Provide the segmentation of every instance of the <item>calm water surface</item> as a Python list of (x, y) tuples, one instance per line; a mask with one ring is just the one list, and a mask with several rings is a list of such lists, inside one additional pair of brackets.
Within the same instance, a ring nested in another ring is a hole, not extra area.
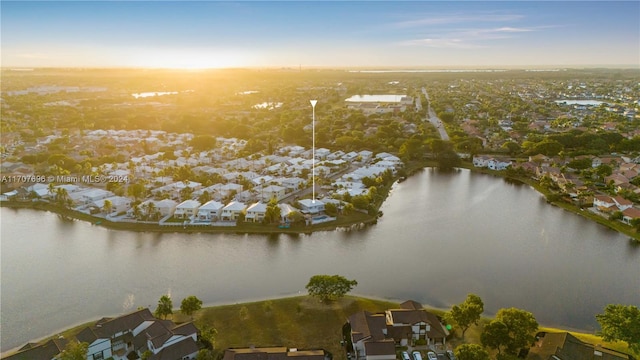
[(313, 274), (340, 274), (358, 281), (356, 293), (392, 299), (412, 299), (437, 307), (446, 307), (464, 300), (468, 292), (475, 292), (484, 300), (486, 313), (492, 315), (500, 308), (514, 306), (533, 312), (540, 323), (592, 331), (597, 325), (594, 316), (609, 303), (640, 304), (640, 247), (632, 247), (627, 237), (547, 204), (539, 194), (527, 186), (510, 184), (500, 179), (463, 170), (445, 174), (429, 169), (396, 186), (383, 208), (384, 215), (376, 225), (360, 231), (339, 231), (315, 233), (311, 235), (161, 234), (109, 230), (83, 222), (63, 220), (55, 214), (30, 210), (1, 209), (1, 346), (4, 351), (73, 324), (148, 306), (153, 310), (161, 294), (170, 293), (176, 306), (187, 295), (196, 295), (206, 303), (220, 303), (295, 294), (303, 290), (306, 283)]

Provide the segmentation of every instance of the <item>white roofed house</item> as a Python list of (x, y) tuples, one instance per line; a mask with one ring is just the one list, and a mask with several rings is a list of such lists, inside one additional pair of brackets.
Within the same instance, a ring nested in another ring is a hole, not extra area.
[(324, 211), (324, 205), (325, 205), (322, 201), (318, 200), (307, 199), (303, 199), (298, 201), (299, 205), (300, 203), (301, 211), (304, 213), (315, 214)]
[(216, 221), (220, 216), (221, 211), (224, 206), (225, 205), (215, 200), (211, 200), (202, 205), (198, 210), (197, 216), (197, 220), (202, 221)]
[(221, 199), (229, 198), (243, 191), (243, 186), (239, 184), (231, 183), (227, 183), (229, 184), (224, 184), (218, 191), (218, 193)]
[(504, 161), (497, 159), (490, 159), (487, 164), (487, 168), (488, 168), (492, 170), (496, 170), (501, 171), (499, 170), (504, 170), (511, 165), (511, 161)]
[(287, 189), (293, 190), (297, 190), (304, 186), (306, 182), (305, 180), (297, 177), (292, 177), (288, 178), (282, 178), (275, 181), (281, 183), (279, 184)]
[(236, 221), (241, 213), (246, 207), (245, 203), (234, 201), (232, 201), (223, 208), (220, 216), (222, 221)]
[(372, 152), (367, 150), (362, 150), (364, 151), (360, 151), (358, 154), (362, 159), (362, 161), (366, 162), (370, 160), (372, 158), (373, 154)]
[(168, 199), (165, 199), (155, 202), (155, 206), (162, 216), (165, 217), (163, 216), (173, 215), (178, 204), (175, 200)]
[(262, 222), (265, 217), (267, 209), (267, 205), (261, 202), (257, 202), (249, 206), (246, 210), (245, 221), (250, 222)]
[(270, 185), (270, 186), (265, 187), (260, 190), (261, 198), (264, 202), (268, 202), (270, 200), (274, 198), (277, 200), (284, 198), (287, 189), (281, 186), (274, 185)]
[(291, 214), (299, 210), (288, 204), (278, 204), (279, 208), (280, 206), (280, 211), (281, 221), (286, 222), (291, 220), (290, 215), (291, 217)]
[(327, 158), (331, 153), (331, 151), (325, 148), (320, 148), (315, 150), (315, 159), (318, 160), (323, 160)]
[(193, 219), (197, 212), (200, 206), (200, 202), (195, 200), (186, 200), (181, 203), (177, 205), (174, 213), (174, 217), (180, 219)]
[(127, 212), (131, 207), (131, 199), (126, 197), (118, 196), (113, 196), (108, 198), (95, 201), (92, 205), (102, 210), (105, 210), (105, 205), (108, 201), (111, 205), (111, 209), (110, 214), (117, 214)]

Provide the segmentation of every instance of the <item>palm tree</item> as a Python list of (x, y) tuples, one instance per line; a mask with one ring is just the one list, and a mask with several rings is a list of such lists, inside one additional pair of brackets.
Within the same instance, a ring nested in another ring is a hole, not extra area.
[(56, 189), (56, 193), (55, 197), (57, 202), (61, 205), (66, 207), (68, 203), (69, 198), (68, 193), (66, 189), (62, 187)]
[(150, 201), (147, 205), (147, 217), (150, 218), (156, 216), (157, 212), (155, 203), (151, 202)]
[(142, 212), (139, 206), (137, 205), (133, 207), (133, 215), (136, 219), (140, 219), (142, 215)]
[(107, 199), (107, 200), (104, 201), (103, 207), (103, 211), (108, 215), (110, 214), (113, 208), (113, 205), (111, 201)]

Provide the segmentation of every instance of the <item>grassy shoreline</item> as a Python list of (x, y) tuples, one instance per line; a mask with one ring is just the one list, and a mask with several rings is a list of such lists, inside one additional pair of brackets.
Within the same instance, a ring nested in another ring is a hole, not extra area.
[[(214, 343), (217, 351), (232, 347), (265, 346), (285, 346), (303, 349), (313, 349), (322, 348), (332, 353), (335, 359), (345, 359), (344, 349), (340, 345), (342, 326), (350, 315), (360, 311), (380, 312), (390, 308), (397, 308), (402, 300), (392, 300), (359, 296), (348, 296), (328, 304), (321, 303), (316, 299), (307, 295), (294, 295), (289, 297), (267, 298), (263, 300), (231, 303), (205, 307), (196, 313), (193, 320), (198, 327), (212, 326), (219, 332)], [(540, 326), (539, 331), (558, 332), (568, 331), (585, 342), (599, 344), (615, 350), (630, 353), (626, 344), (621, 342), (606, 342), (596, 335), (572, 330)], [(463, 341), (458, 332), (449, 337), (447, 343), (456, 346), (463, 343), (478, 343), (482, 329), (492, 318), (483, 317), (478, 326), (473, 326), (468, 330)], [(95, 323), (98, 319), (72, 327), (43, 338), (42, 342), (60, 336), (71, 338), (85, 327)], [(189, 321), (189, 317), (176, 310), (172, 316), (172, 320), (179, 323)], [(439, 315), (443, 314), (445, 309), (432, 308), (428, 304), (425, 308)], [(17, 350), (17, 348), (1, 355), (5, 356)]]

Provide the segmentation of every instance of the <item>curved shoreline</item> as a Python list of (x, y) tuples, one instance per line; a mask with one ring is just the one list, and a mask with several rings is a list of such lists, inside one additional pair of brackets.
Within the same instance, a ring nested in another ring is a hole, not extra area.
[(60, 207), (51, 203), (41, 202), (17, 201), (2, 201), (0, 206), (13, 209), (27, 209), (50, 212), (69, 219), (84, 221), (94, 225), (113, 230), (144, 232), (169, 233), (227, 233), (250, 234), (261, 234), (265, 235), (274, 234), (308, 234), (320, 231), (333, 231), (339, 229), (351, 229), (377, 223), (377, 217), (363, 214), (350, 221), (339, 221), (307, 226), (297, 226), (286, 229), (279, 228), (275, 225), (259, 225), (247, 223), (240, 226), (164, 226), (157, 224), (150, 224), (126, 222), (114, 222), (101, 217), (97, 217), (73, 210)]
[[(379, 216), (374, 216), (357, 212), (355, 219), (344, 221), (339, 220), (328, 223), (306, 226), (297, 226), (287, 229), (283, 229), (273, 225), (259, 225), (248, 223), (237, 226), (220, 227), (216, 226), (164, 226), (157, 224), (150, 224), (126, 222), (114, 222), (101, 217), (97, 217), (42, 201), (35, 202), (25, 201), (0, 201), (0, 207), (4, 207), (17, 209), (24, 208), (43, 211), (48, 211), (72, 219), (84, 221), (113, 230), (143, 232), (170, 233), (226, 233), (270, 235), (275, 234), (308, 234), (321, 231), (334, 231), (338, 229), (356, 230), (377, 222)], [(527, 185), (545, 197), (547, 203), (573, 213), (600, 224), (612, 230), (630, 237), (630, 241), (640, 244), (640, 232), (636, 232), (633, 228), (616, 223), (609, 220), (582, 210), (575, 205), (560, 201), (550, 201), (548, 197), (549, 193), (540, 187), (538, 183), (529, 178), (509, 176), (503, 172), (493, 171), (475, 167), (471, 164), (462, 163), (455, 169), (465, 169), (475, 173), (484, 174)], [(410, 176), (431, 166), (419, 166), (410, 170), (408, 176)], [(384, 200), (376, 207), (379, 209)]]

